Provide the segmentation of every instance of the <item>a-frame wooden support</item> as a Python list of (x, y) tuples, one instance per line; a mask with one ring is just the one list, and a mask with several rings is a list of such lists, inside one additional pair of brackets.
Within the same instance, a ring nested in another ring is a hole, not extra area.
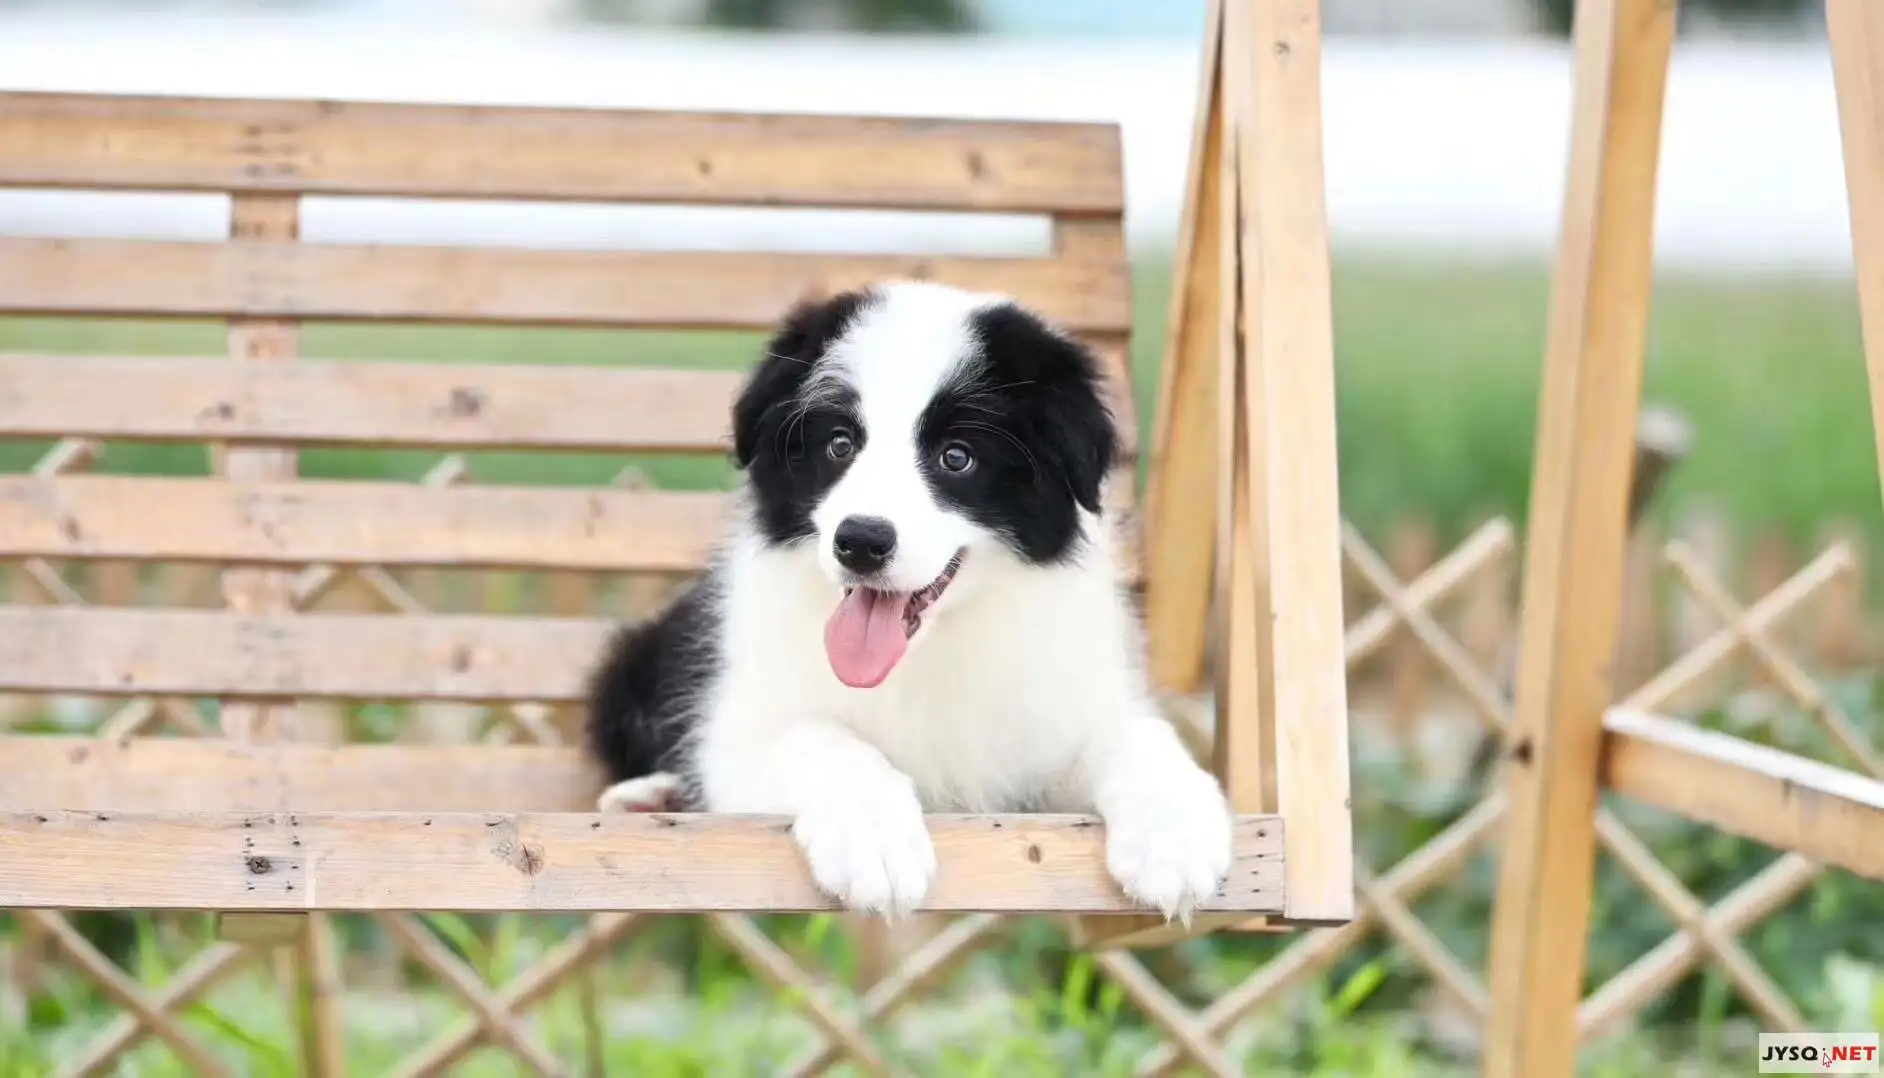
[[(1482, 1071), (1486, 1078), (1569, 1078), (1576, 1068), (1579, 1005), (1584, 980), (1605, 715), (1613, 699), (1611, 672), (1617, 638), (1633, 432), (1637, 422), (1650, 302), (1654, 203), (1665, 83), (1676, 26), (1675, 0), (1578, 0), (1574, 34), (1574, 97), (1569, 168), (1551, 303), (1524, 582), (1516, 719), (1507, 747), (1509, 807), (1493, 936), (1490, 1022)], [(1881, 471), (1884, 467), (1884, 5), (1875, 0), (1828, 0), (1827, 7), (1864, 339)]]
[[(1277, 812), (1284, 820), (1286, 924), (1346, 923), (1354, 909), (1331, 306), (1321, 129), (1320, 0), (1210, 0), (1187, 195), (1174, 267), (1170, 319), (1147, 497), (1146, 614), (1154, 677), (1165, 692), (1192, 692), (1204, 684), (1211, 623), (1216, 627), (1216, 768), (1237, 812)], [(1132, 947), (1163, 942), (1187, 930), (1115, 918), (1086, 925), (1088, 942)], [(1219, 920), (1192, 926), (1192, 932), (1225, 926)]]

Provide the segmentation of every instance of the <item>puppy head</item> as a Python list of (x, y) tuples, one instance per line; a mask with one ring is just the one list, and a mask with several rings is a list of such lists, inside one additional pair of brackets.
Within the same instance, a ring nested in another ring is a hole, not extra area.
[(835, 609), (825, 637), (838, 678), (859, 688), (881, 683), (923, 627), (992, 566), (1050, 567), (1075, 557), (1086, 537), (1086, 516), (1099, 514), (1104, 481), (1117, 455), (1118, 435), (1102, 396), (1099, 368), (1088, 350), (1005, 298), (925, 283), (897, 282), (802, 305), (788, 315), (733, 409), (735, 456), (746, 473), (759, 533), (771, 545), (805, 551), (833, 585)]

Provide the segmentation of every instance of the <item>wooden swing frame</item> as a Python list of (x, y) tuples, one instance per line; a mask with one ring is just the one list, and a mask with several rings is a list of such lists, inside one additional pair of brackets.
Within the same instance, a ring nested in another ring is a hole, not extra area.
[[(1654, 208), (1664, 95), (1678, 12), (1672, 0), (1579, 0), (1576, 6), (1569, 165), (1551, 301), (1523, 588), (1516, 707), (1503, 741), (1508, 767), (1500, 804), (1507, 807), (1492, 943), (1489, 1021), (1481, 1073), (1488, 1078), (1570, 1078), (1582, 1035), (1613, 1020), (1651, 967), (1668, 983), (1695, 960), (1711, 956), (1769, 1024), (1797, 1025), (1796, 1012), (1741, 953), (1732, 935), (1829, 866), (1884, 880), (1884, 763), (1861, 743), (1812, 683), (1772, 642), (1764, 625), (1784, 605), (1778, 592), (1745, 612), (1697, 568), (1673, 559), (1687, 581), (1728, 624), (1723, 641), (1698, 648), (1656, 682), (1676, 685), (1745, 644), (1806, 710), (1828, 725), (1862, 771), (1843, 770), (1614, 703), (1613, 660), (1618, 642), (1633, 437), (1639, 412), (1650, 305)], [(1884, 7), (1871, 0), (1826, 0), (1879, 466), (1884, 466), (1884, 160)], [(1690, 894), (1598, 799), (1601, 787), (1789, 852), (1711, 908)], [(1667, 956), (1648, 956), (1586, 1000), (1583, 996), (1595, 853), (1609, 851), (1682, 925)], [(1834, 572), (1851, 553), (1834, 549), (1825, 566)]]
[[(1126, 543), (1157, 552), (1143, 571), (1159, 683), (1172, 689), (1172, 654), (1200, 662), (1210, 616), (1221, 617), (1236, 673), (1221, 686), (1217, 767), (1237, 812), (1231, 874), (1188, 926), (1143, 913), (1107, 875), (1100, 820), (1067, 816), (931, 816), (939, 873), (923, 910), (966, 914), (861, 1002), (878, 1017), (988, 933), (997, 913), (1067, 914), (1101, 965), (1213, 1074), (1233, 1067), (1193, 1018), (1121, 950), (1233, 925), (1340, 924), (1353, 914), (1328, 267), (1320, 156), (1319, 15), (1315, 1), (1213, 4), (1149, 507), (1139, 537), (1122, 160), (1116, 126), (0, 93), (0, 187), (214, 193), (230, 198), (227, 243), (0, 238), (0, 314), (226, 320), (227, 357), (0, 356), (0, 435), (55, 443), (30, 474), (0, 478), (0, 553), (41, 605), (0, 605), (0, 691), (105, 698), (116, 708), (93, 736), (0, 736), (0, 908), (12, 909), (128, 1012), (73, 1065), (102, 1068), (148, 1034), (210, 1078), (225, 1072), (172, 1012), (265, 947), (287, 948), (306, 1072), (345, 1074), (333, 913), (367, 913), (472, 1009), (472, 1019), (407, 1059), (400, 1074), (434, 1074), (486, 1040), (540, 1074), (558, 1073), (516, 1015), (658, 913), (696, 913), (765, 980), (794, 995), (826, 1040), (790, 1072), (816, 1075), (845, 1055), (879, 1075), (890, 1066), (820, 984), (744, 915), (836, 909), (813, 885), (782, 819), (691, 814), (595, 814), (599, 777), (551, 720), (580, 701), (582, 671), (612, 625), (600, 619), (436, 614), (397, 575), (429, 567), (659, 575), (697, 572), (721, 520), (721, 495), (644, 489), (564, 490), (470, 485), (469, 450), (718, 454), (736, 375), (720, 372), (325, 361), (301, 356), (301, 322), (454, 323), (763, 330), (796, 298), (899, 275), (1014, 293), (1085, 340), (1106, 362), (1128, 455), (1109, 496)], [(1051, 251), (1031, 258), (520, 251), (301, 243), (304, 198), (353, 196), (816, 207), (1037, 215), (1051, 222)], [(300, 704), (361, 699), (488, 705), (508, 745), (309, 744)], [(413, 918), (418, 910), (589, 913), (588, 926), (507, 986), (486, 986)], [(61, 910), (217, 910), (221, 936), (159, 989), (137, 986), (75, 931)], [(148, 562), (220, 566), (222, 610), (101, 609), (71, 586), (61, 565)], [(448, 454), (417, 484), (299, 479), (301, 446), (395, 446)], [(82, 474), (115, 441), (211, 445), (214, 479)], [(318, 609), (344, 590), (355, 600), (345, 613)], [(220, 700), (219, 731), (195, 704)], [(1271, 445), (1286, 416), (1290, 451)]]
[[(1125, 370), (1128, 312), (1117, 130), (1098, 125), (979, 123), (25, 94), (0, 94), (0, 186), (220, 192), (232, 197), (229, 242), (0, 239), (0, 313), (226, 318), (231, 359), (0, 358), (0, 434), (62, 439), (34, 474), (0, 479), (0, 546), (52, 606), (0, 606), (0, 689), (126, 700), (99, 738), (5, 738), (0, 793), (0, 907), (313, 913), (396, 910), (725, 911), (826, 910), (779, 820), (683, 815), (602, 816), (592, 812), (595, 783), (572, 749), (294, 744), (294, 701), (319, 698), (469, 701), (500, 706), (519, 730), (542, 732), (542, 708), (579, 699), (579, 655), (594, 654), (606, 622), (430, 615), (387, 572), (417, 565), (672, 573), (696, 569), (720, 517), (715, 494), (462, 488), (460, 466), (419, 485), (297, 480), (296, 445), (718, 450), (728, 375), (327, 363), (298, 357), (299, 320), (764, 327), (797, 295), (900, 273), (1013, 292), (1085, 337), (1113, 364), (1121, 419), (1135, 425)], [(1319, 143), (1319, 29), (1314, 2), (1294, 0), (1213, 19), (1196, 181), (1226, 193), (1191, 207), (1179, 290), (1215, 323), (1186, 307), (1164, 439), (1216, 409), (1189, 386), (1220, 364), (1230, 482), (1198, 503), (1157, 493), (1147, 528), (1169, 562), (1194, 528), (1224, 529), (1223, 587), (1236, 588), (1229, 645), (1246, 664), (1227, 687), (1220, 767), (1239, 815), (1231, 877), (1199, 912), (1324, 924), (1352, 915), (1329, 311)], [(1053, 219), (1053, 253), (1038, 259), (548, 253), (299, 243), (301, 198), (312, 195), (680, 202), (1044, 213)], [(935, 816), (939, 879), (926, 910), (1130, 914), (1137, 912), (1103, 872), (1103, 831), (1087, 818)], [(224, 611), (88, 608), (52, 566), (110, 559), (221, 564)], [(105, 439), (214, 443), (220, 479), (75, 475)], [(363, 577), (401, 617), (303, 612), (342, 577)], [(158, 741), (134, 737), (159, 720), (202, 729), (187, 699), (222, 699), (222, 738)], [(1159, 452), (1153, 477), (1209, 463), (1188, 439)], [(1289, 417), (1291, 452), (1268, 448), (1281, 416)], [(1163, 577), (1152, 573), (1152, 607), (1166, 624)], [(1130, 466), (1114, 505), (1130, 521)]]

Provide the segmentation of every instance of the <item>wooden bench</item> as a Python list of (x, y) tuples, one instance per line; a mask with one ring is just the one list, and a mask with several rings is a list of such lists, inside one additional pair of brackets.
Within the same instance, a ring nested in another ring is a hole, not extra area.
[[(721, 492), (297, 479), (297, 448), (344, 446), (721, 455), (734, 372), (457, 363), (339, 362), (298, 355), (300, 322), (392, 322), (763, 330), (799, 297), (898, 275), (1009, 292), (1074, 330), (1106, 359), (1126, 429), (1138, 429), (1126, 370), (1131, 314), (1118, 130), (1100, 125), (0, 94), (0, 187), (226, 193), (231, 196), (226, 241), (0, 238), (0, 314), (227, 319), (228, 355), (196, 357), (0, 356), (0, 436), (55, 443), (33, 473), (0, 476), (0, 556), (17, 561), (42, 604), (0, 606), (0, 692), (88, 695), (122, 702), (99, 736), (6, 737), (0, 744), (0, 908), (277, 910), (805, 910), (826, 908), (778, 820), (595, 815), (597, 780), (575, 748), (562, 745), (318, 745), (295, 741), (297, 700), (458, 701), (499, 705), (542, 740), (544, 708), (575, 703), (609, 624), (602, 619), (431, 614), (388, 571), (421, 567), (645, 573), (696, 571), (725, 509)], [(1051, 220), (1051, 247), (1032, 257), (559, 251), (300, 242), (304, 196), (714, 204), (1035, 215)], [(1103, 869), (1102, 830), (1074, 817), (935, 817), (940, 870), (930, 910), (1131, 912)], [(103, 559), (221, 566), (222, 610), (88, 607), (53, 567)], [(1239, 817), (1234, 872), (1208, 908), (1243, 915), (1283, 911), (1280, 821), (1256, 813)], [(75, 473), (100, 441), (209, 445), (218, 475), (180, 478)], [(190, 739), (139, 736), (204, 697), (221, 701), (218, 736)], [(322, 611), (322, 595), (348, 574), (373, 578), (387, 613)], [(1130, 465), (1114, 494), (1132, 535)]]

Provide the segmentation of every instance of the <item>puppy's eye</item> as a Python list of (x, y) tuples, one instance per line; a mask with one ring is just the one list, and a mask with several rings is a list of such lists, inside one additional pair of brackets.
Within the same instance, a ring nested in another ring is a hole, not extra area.
[(827, 444), (827, 453), (831, 459), (839, 461), (847, 459), (855, 452), (855, 446), (853, 438), (848, 431), (839, 429), (832, 434)]
[(940, 466), (946, 471), (959, 474), (968, 472), (975, 464), (972, 452), (961, 442), (952, 442), (943, 447), (938, 459)]

